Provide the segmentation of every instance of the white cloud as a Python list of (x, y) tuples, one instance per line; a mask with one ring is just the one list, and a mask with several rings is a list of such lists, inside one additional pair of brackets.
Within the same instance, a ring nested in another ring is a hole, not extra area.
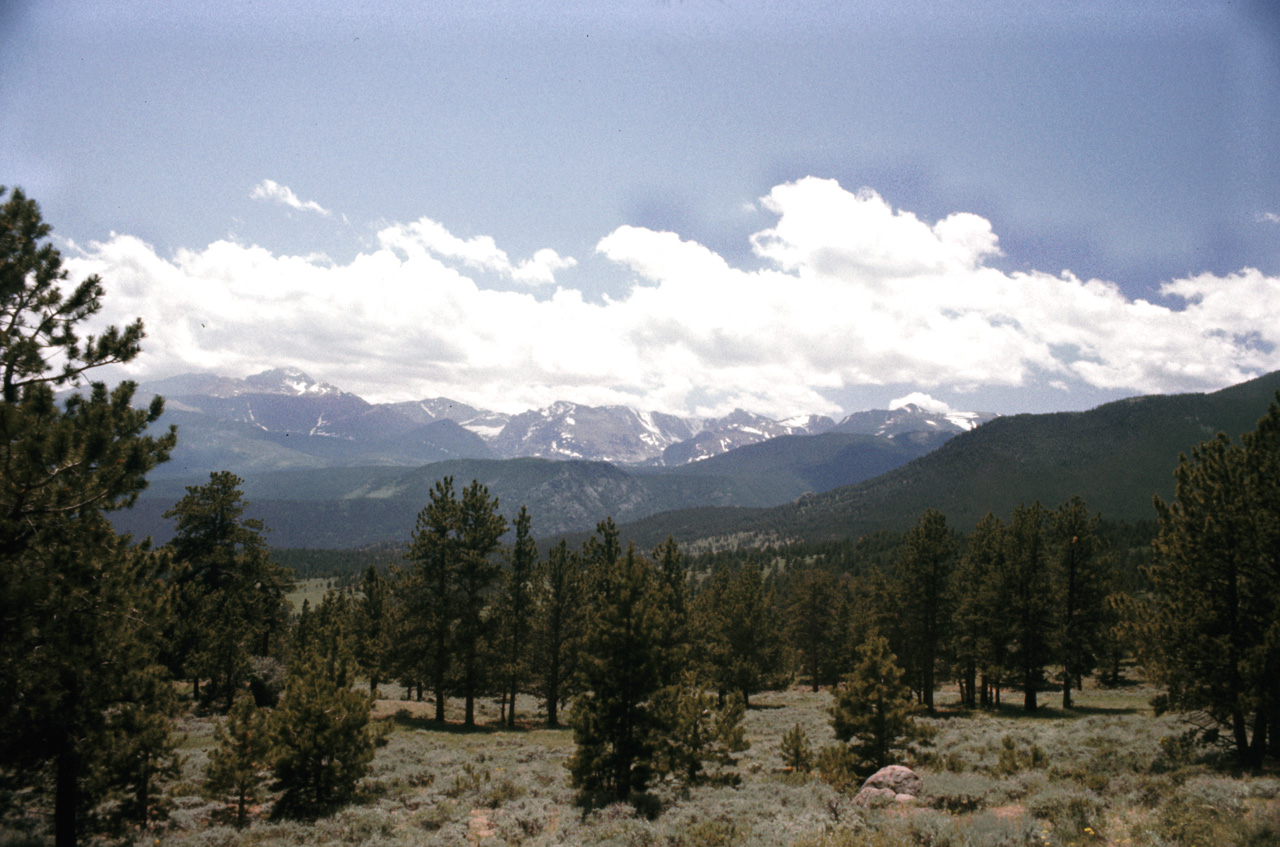
[(327, 217), (331, 215), (330, 211), (324, 208), (314, 201), (301, 201), (290, 188), (269, 179), (265, 179), (253, 187), (250, 194), (251, 199), (272, 201), (286, 205), (296, 210), (314, 212)]
[(518, 410), (565, 399), (594, 404), (621, 403), (664, 411), (721, 415), (738, 405), (781, 417), (801, 412), (840, 412), (823, 392), (850, 387), (911, 385), (923, 393), (1000, 386), (1061, 390), (1075, 387), (1160, 392), (1216, 389), (1280, 367), (1280, 279), (1249, 269), (1226, 277), (1202, 275), (1165, 284), (1159, 302), (1131, 301), (1114, 284), (1062, 274), (1006, 273), (986, 264), (1000, 249), (988, 221), (962, 212), (931, 224), (889, 206), (873, 191), (848, 192), (830, 180), (807, 179), (775, 188), (761, 203), (778, 221), (751, 239), (766, 268), (743, 271), (707, 247), (674, 234), (625, 225), (599, 240), (598, 254), (632, 273), (636, 282), (624, 296), (593, 303), (569, 287), (538, 297), (527, 291), (495, 290), (468, 269), (545, 285), (574, 261), (546, 248), (517, 264), (489, 236), (461, 239), (430, 219), (384, 228), (376, 247), (343, 264), (222, 241), (165, 259), (137, 238), (119, 234), (67, 261), (74, 278), (98, 272), (107, 286), (105, 319), (119, 323), (141, 314), (150, 334), (132, 372), (139, 377), (201, 368), (239, 375), (290, 363), (373, 399), (404, 399), (443, 395), (490, 408)]
[(397, 249), (407, 254), (423, 251), (445, 258), (461, 260), (464, 266), (477, 270), (494, 272), (511, 279), (532, 285), (553, 284), (555, 272), (575, 266), (577, 261), (570, 257), (562, 257), (554, 250), (546, 248), (536, 251), (533, 257), (517, 265), (512, 264), (506, 252), (500, 249), (491, 236), (478, 236), (464, 240), (452, 234), (441, 224), (428, 218), (422, 218), (414, 223), (389, 227), (379, 233), (379, 241), (383, 246)]
[(953, 411), (950, 405), (923, 392), (913, 392), (905, 396), (893, 399), (889, 404), (889, 410), (895, 410), (910, 405), (914, 405), (925, 411), (944, 415)]
[(1255, 215), (1255, 220), (1260, 223), (1280, 224), (1280, 214), (1272, 212), (1262, 212)]

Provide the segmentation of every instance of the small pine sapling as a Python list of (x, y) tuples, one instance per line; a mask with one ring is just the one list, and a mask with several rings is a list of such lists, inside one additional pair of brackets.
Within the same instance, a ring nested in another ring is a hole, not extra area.
[(838, 740), (848, 743), (848, 749), (855, 759), (857, 771), (869, 774), (891, 763), (894, 752), (905, 749), (906, 745), (919, 734), (913, 716), (916, 711), (908, 685), (903, 680), (904, 673), (889, 650), (888, 642), (881, 636), (875, 636), (858, 648), (858, 665), (834, 691), (835, 701), (832, 707), (832, 725)]
[[(737, 779), (735, 754), (748, 748), (742, 723), (745, 713), (745, 707), (741, 696), (736, 694), (727, 697), (724, 706), (718, 706), (716, 697), (686, 679), (683, 684), (669, 687), (660, 692), (655, 710), (658, 724), (661, 728), (658, 742), (657, 771), (673, 776), (687, 786), (707, 782), (733, 784)], [(705, 768), (710, 764), (715, 771), (709, 775)]]
[(366, 695), (351, 689), (350, 667), (344, 656), (333, 659), (311, 651), (298, 659), (290, 670), (285, 692), (271, 719), (275, 787), (284, 792), (277, 807), (287, 814), (304, 817), (325, 811), (350, 799), (355, 794), (357, 783), (366, 775), (374, 755), (375, 740), (369, 728), (371, 699)]
[(781, 752), (784, 765), (789, 770), (799, 773), (808, 773), (813, 768), (813, 755), (808, 736), (800, 724), (796, 723), (793, 728), (784, 734), (781, 743)]
[(237, 808), (236, 825), (240, 829), (245, 825), (247, 806), (259, 799), (261, 786), (266, 781), (271, 749), (267, 714), (257, 707), (251, 694), (243, 690), (236, 698), (226, 720), (216, 728), (217, 747), (211, 753), (205, 773), (205, 792), (218, 799), (234, 796)]

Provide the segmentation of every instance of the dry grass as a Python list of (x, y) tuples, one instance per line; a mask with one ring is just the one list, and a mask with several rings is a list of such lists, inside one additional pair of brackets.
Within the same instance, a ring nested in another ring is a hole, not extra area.
[(1176, 717), (1153, 718), (1146, 707), (1151, 691), (1087, 689), (1079, 698), (1080, 709), (1067, 714), (1051, 708), (1033, 718), (1009, 707), (997, 714), (961, 712), (944, 692), (939, 715), (924, 722), (934, 730), (931, 742), (914, 748), (907, 760), (924, 775), (925, 791), (913, 807), (863, 810), (815, 776), (785, 771), (779, 741), (798, 722), (815, 750), (834, 742), (827, 713), (830, 695), (793, 688), (759, 695), (744, 720), (751, 747), (740, 758), (738, 787), (659, 785), (653, 793), (658, 814), (649, 818), (622, 804), (585, 814), (575, 804), (565, 765), (573, 746), (569, 729), (546, 729), (532, 699), (520, 700), (521, 725), (512, 731), (498, 726), (498, 706), (488, 700), (478, 705), (479, 729), (461, 727), (461, 702), (450, 701), (446, 726), (431, 721), (435, 704), (379, 699), (373, 714), (385, 735), (358, 803), (312, 823), (271, 820), (269, 803), (255, 809), (251, 827), (239, 832), (230, 826), (229, 809), (200, 795), (201, 774), (212, 739), (212, 723), (197, 717), (183, 720), (184, 775), (171, 789), (175, 808), (169, 823), (136, 839), (150, 847), (283, 847), (287, 845), (668, 845), (672, 847), (900, 845), (1129, 845), (1220, 844), (1267, 845), (1280, 843), (1280, 780), (1273, 775), (1240, 775), (1217, 767), (1205, 749), (1197, 760), (1160, 740), (1182, 731)]

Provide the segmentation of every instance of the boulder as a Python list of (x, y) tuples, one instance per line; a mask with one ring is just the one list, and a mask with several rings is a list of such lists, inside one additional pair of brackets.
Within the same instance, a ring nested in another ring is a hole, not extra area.
[(853, 801), (857, 805), (874, 805), (887, 802), (896, 802), (900, 803), (913, 802), (923, 786), (921, 777), (909, 768), (899, 765), (891, 765), (881, 769), (867, 779)]

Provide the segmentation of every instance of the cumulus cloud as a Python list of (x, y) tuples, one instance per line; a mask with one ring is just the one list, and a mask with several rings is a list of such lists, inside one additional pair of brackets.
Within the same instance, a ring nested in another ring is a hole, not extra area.
[(422, 251), (446, 258), (459, 260), (467, 267), (477, 270), (494, 272), (516, 281), (534, 285), (554, 284), (556, 272), (577, 265), (573, 257), (562, 257), (553, 249), (543, 248), (518, 265), (513, 265), (505, 251), (501, 250), (491, 236), (478, 236), (465, 240), (454, 235), (440, 223), (425, 217), (410, 224), (392, 226), (379, 233), (379, 241), (383, 246), (399, 250), (407, 254)]
[(1255, 220), (1260, 223), (1280, 224), (1280, 214), (1272, 212), (1262, 212), (1255, 215)]
[(250, 199), (263, 200), (280, 203), (300, 211), (314, 212), (327, 217), (332, 213), (314, 201), (301, 201), (289, 187), (268, 179), (264, 179), (251, 190)]
[[(150, 334), (133, 373), (215, 370), (237, 375), (280, 364), (294, 364), (373, 399), (408, 399), (442, 395), (489, 408), (519, 410), (565, 399), (594, 404), (619, 403), (669, 412), (720, 415), (738, 406), (782, 416), (803, 412), (839, 413), (829, 393), (847, 387), (908, 385), (933, 393), (995, 387), (1119, 389), (1145, 393), (1216, 389), (1280, 367), (1280, 279), (1249, 268), (1223, 278), (1206, 274), (1165, 283), (1156, 302), (1129, 299), (1112, 283), (1065, 274), (1007, 273), (988, 264), (1001, 248), (988, 220), (962, 211), (932, 223), (891, 207), (871, 189), (851, 193), (831, 180), (809, 178), (774, 188), (760, 204), (778, 220), (750, 240), (764, 267), (742, 270), (708, 247), (673, 233), (623, 225), (597, 244), (599, 256), (629, 272), (634, 283), (624, 295), (596, 302), (563, 285), (538, 297), (528, 290), (498, 290), (484, 281), (484, 272), (545, 286), (574, 261), (546, 248), (517, 264), (490, 237), (460, 238), (432, 219), (386, 227), (373, 248), (342, 264), (222, 241), (165, 258), (137, 238), (121, 234), (84, 250), (67, 264), (75, 277), (98, 272), (108, 287), (105, 318), (119, 323), (141, 314)], [(923, 392), (898, 400), (946, 406)]]

